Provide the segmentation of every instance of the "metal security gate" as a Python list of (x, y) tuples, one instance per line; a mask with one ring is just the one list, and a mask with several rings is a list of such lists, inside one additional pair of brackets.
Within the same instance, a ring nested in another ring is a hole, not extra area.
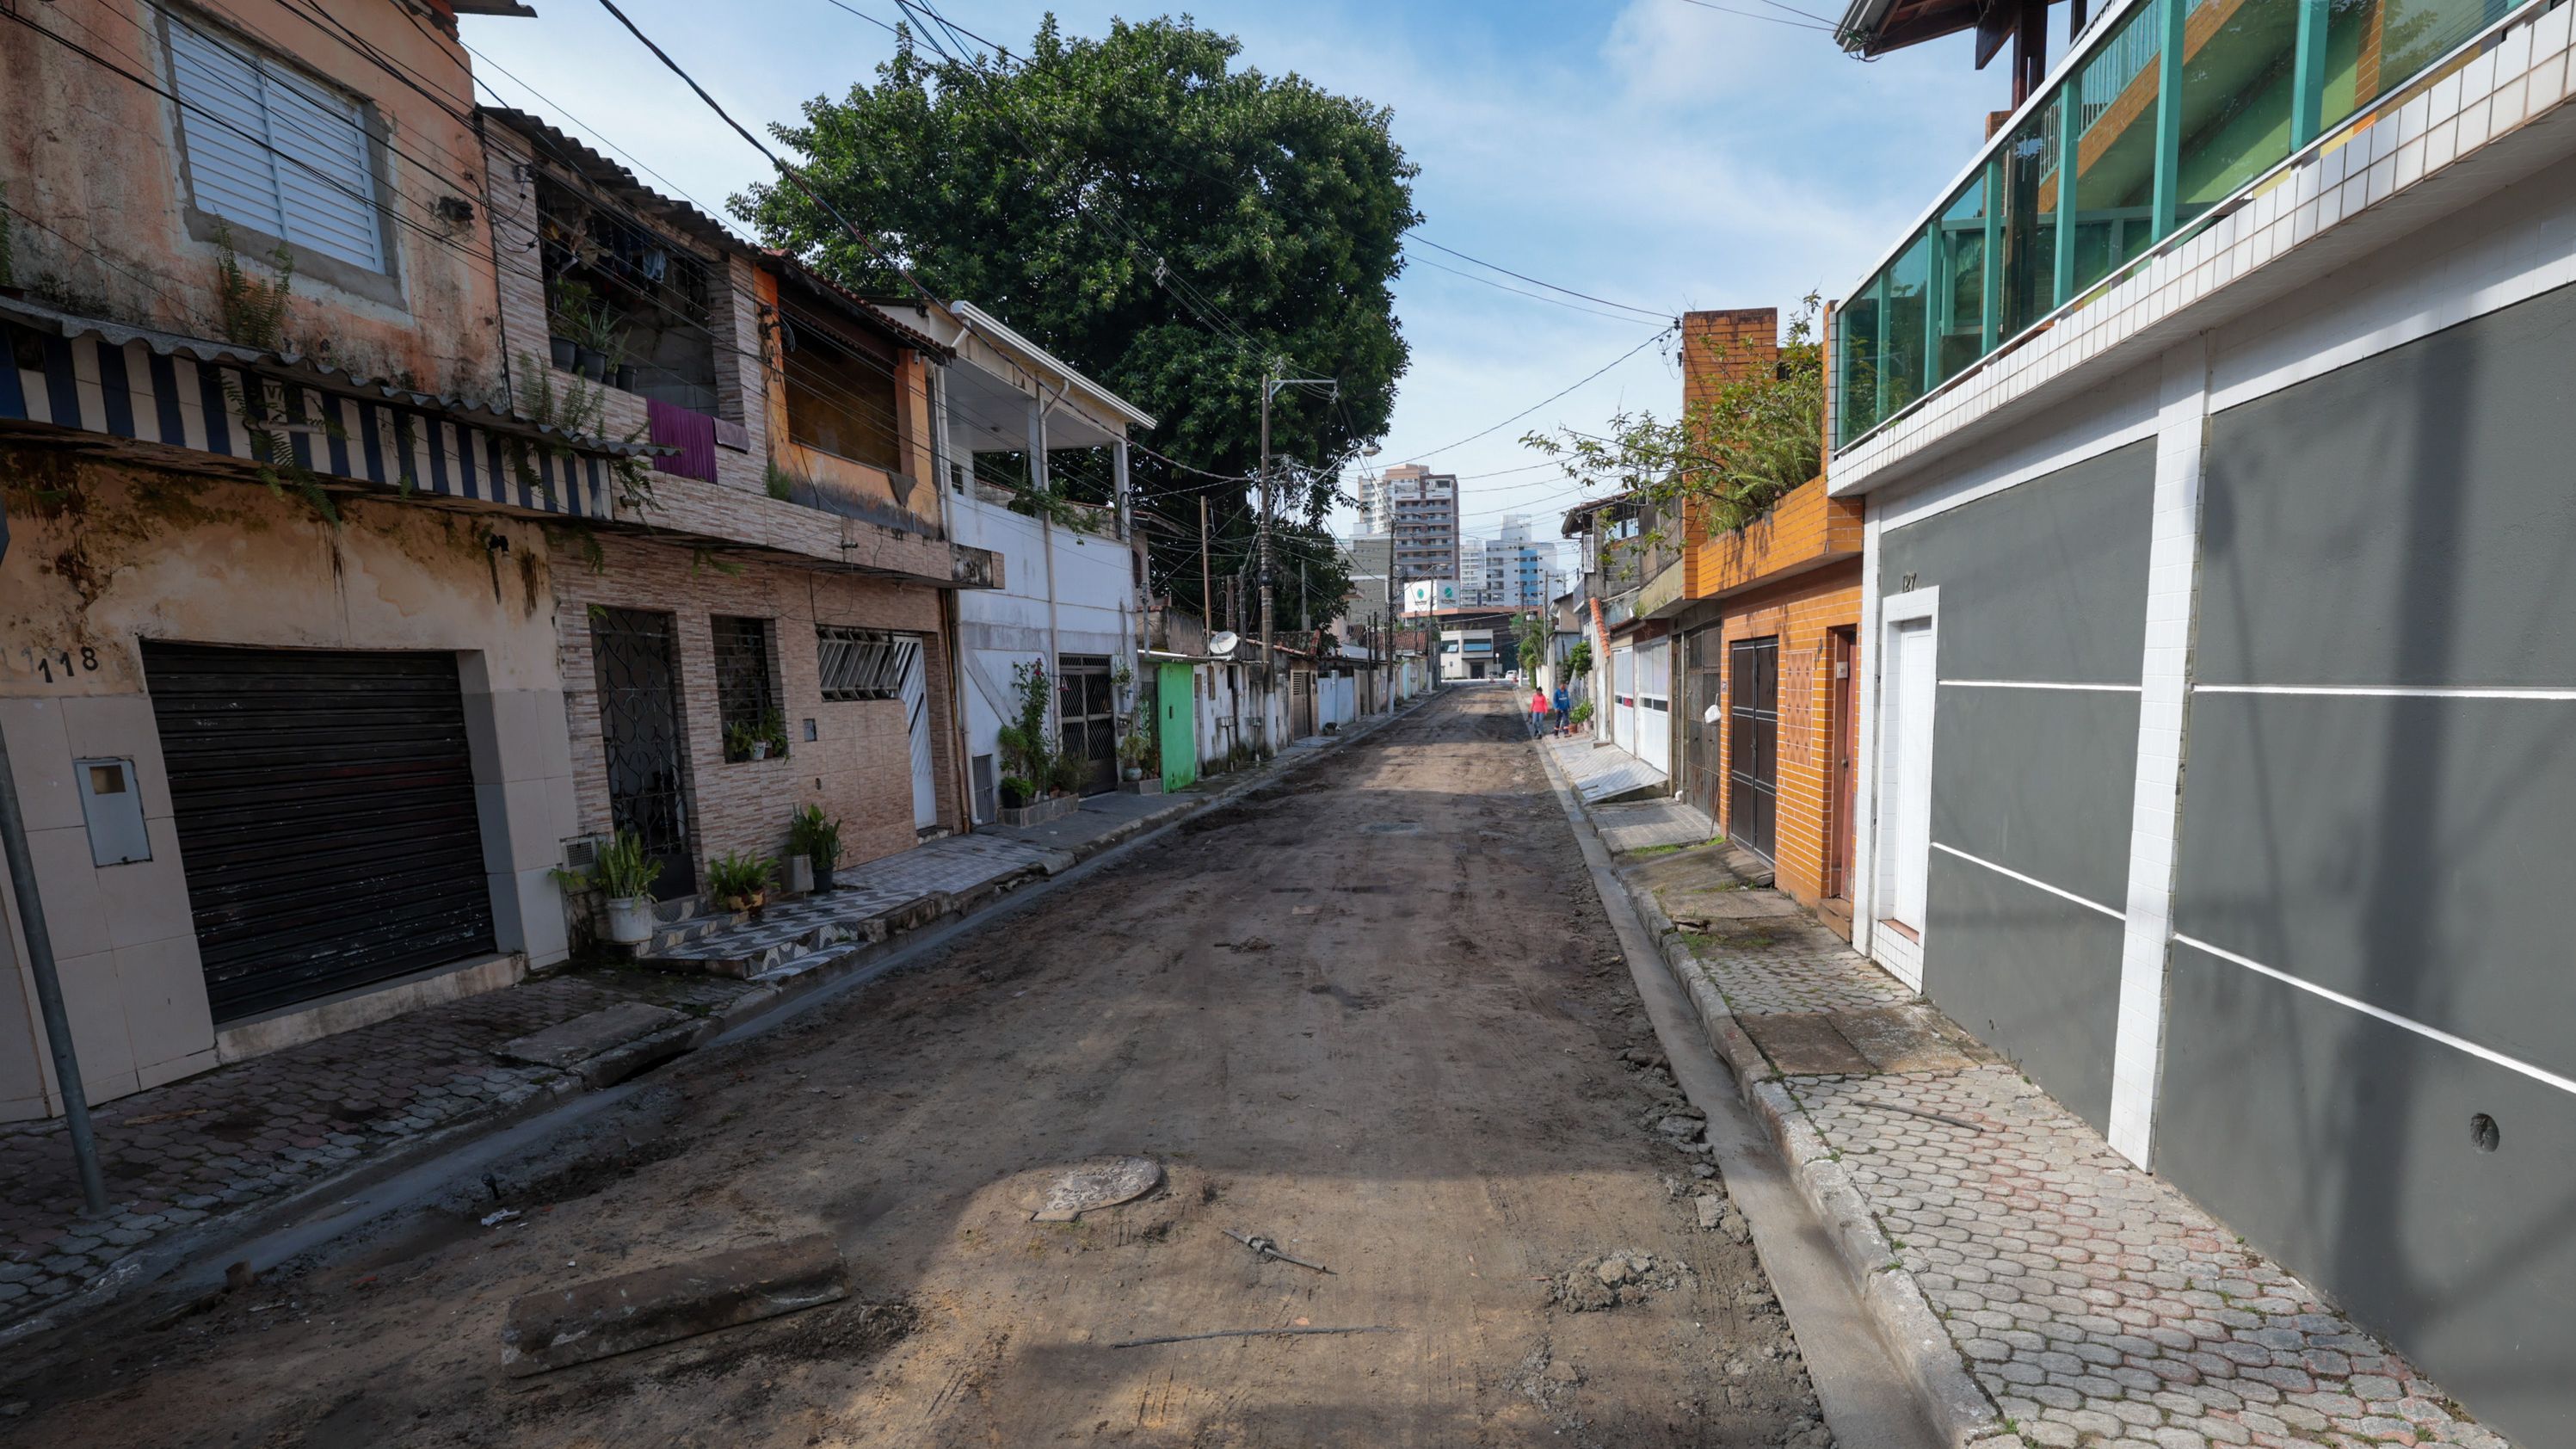
[(269, 650), (144, 642), (142, 655), (168, 775), (196, 935), (213, 1017), (223, 1023), (493, 951), (493, 922), (456, 659), (447, 653)]
[(1107, 656), (1063, 655), (1058, 660), (1058, 725), (1060, 750), (1086, 762), (1088, 771), (1080, 793), (1087, 796), (1117, 789), (1116, 726), (1111, 667)]
[(1730, 792), (1728, 833), (1731, 839), (1768, 859), (1776, 851), (1778, 640), (1775, 636), (1737, 641), (1730, 650)]
[(1725, 644), (1720, 630), (1713, 626), (1690, 634), (1683, 646), (1683, 758), (1680, 772), (1685, 799), (1714, 821), (1720, 818), (1723, 799), (1723, 669)]
[(672, 615), (624, 609), (594, 608), (590, 614), (597, 690), (613, 827), (639, 835), (647, 855), (661, 864), (652, 890), (656, 899), (668, 900), (693, 894), (696, 888), (690, 831), (684, 742), (677, 689)]

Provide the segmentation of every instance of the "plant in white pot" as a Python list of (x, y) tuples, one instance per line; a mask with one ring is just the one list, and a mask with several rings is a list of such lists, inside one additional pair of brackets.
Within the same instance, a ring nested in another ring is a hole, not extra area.
[(661, 862), (648, 855), (637, 832), (618, 830), (601, 847), (588, 871), (555, 873), (558, 884), (571, 891), (597, 891), (605, 900), (602, 934), (606, 941), (622, 945), (638, 945), (650, 937), (653, 926), (652, 888), (661, 871)]

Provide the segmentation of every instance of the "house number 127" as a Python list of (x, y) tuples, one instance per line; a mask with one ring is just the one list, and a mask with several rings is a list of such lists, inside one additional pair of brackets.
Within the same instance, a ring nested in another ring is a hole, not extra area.
[(21, 652), (33, 672), (37, 672), (46, 682), (67, 681), (78, 672), (95, 672), (100, 666), (95, 646), (81, 646), (77, 652), (77, 664), (74, 651), (58, 649), (40, 652), (22, 647)]

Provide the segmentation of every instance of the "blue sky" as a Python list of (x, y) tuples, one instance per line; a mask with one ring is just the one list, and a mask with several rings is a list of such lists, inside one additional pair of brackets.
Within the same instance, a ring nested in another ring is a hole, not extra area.
[[(1847, 289), (1979, 146), (1986, 111), (2004, 105), (2004, 66), (1975, 71), (1963, 36), (1862, 65), (1841, 54), (1822, 31), (1752, 19), (1680, 0), (1199, 0), (1187, 13), (1244, 41), (1243, 63), (1391, 106), (1396, 139), (1421, 169), (1415, 194), (1426, 238), (1564, 287), (1654, 309), (1792, 306), (1807, 292)], [(1621, 408), (1675, 409), (1679, 374), (1666, 350), (1651, 347), (1551, 406), (1470, 444), (1448, 446), (1561, 390), (1646, 339), (1657, 325), (1519, 297), (1431, 266), (1478, 270), (1440, 252), (1420, 248), (1395, 289), (1412, 359), (1379, 464), (1417, 459), (1465, 476), (1467, 532), (1485, 531), (1506, 511), (1547, 517), (1574, 499), (1569, 484), (1535, 462), (1516, 440), (1529, 428), (1562, 423), (1591, 430)], [(538, 0), (539, 20), (466, 19), (467, 43), (548, 98), (541, 100), (490, 64), (477, 69), (504, 99), (627, 150), (710, 210), (766, 165), (588, 0)], [(826, 0), (747, 0), (715, 7), (679, 0), (619, 0), (622, 6), (747, 124), (790, 116), (805, 98), (843, 92), (891, 52), (890, 34)], [(1113, 15), (1161, 14), (1166, 7), (1082, 0), (939, 0), (951, 21), (1016, 47), (1051, 8), (1069, 33), (1099, 34)], [(848, 8), (892, 22), (894, 0), (844, 0)], [(1712, 0), (1794, 21), (1770, 0)], [(1838, 15), (1842, 0), (1786, 0), (1818, 15)]]

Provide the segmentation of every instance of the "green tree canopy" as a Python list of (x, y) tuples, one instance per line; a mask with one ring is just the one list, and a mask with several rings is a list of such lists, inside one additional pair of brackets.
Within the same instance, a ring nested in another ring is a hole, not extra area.
[[(1401, 266), (1400, 236), (1415, 223), (1409, 164), (1391, 138), (1387, 108), (1235, 64), (1240, 42), (1184, 19), (1116, 23), (1101, 40), (1063, 37), (1050, 15), (1026, 57), (961, 56), (903, 28), (895, 55), (842, 99), (807, 102), (802, 125), (773, 127), (832, 206), (875, 237), (875, 255), (790, 185), (754, 184), (732, 204), (763, 236), (858, 291), (902, 295), (899, 263), (941, 298), (971, 300), (1159, 418), (1139, 442), (1196, 470), (1239, 478), (1258, 467), (1260, 378), (1271, 360), (1295, 375), (1337, 378), (1338, 400), (1317, 389), (1282, 389), (1272, 410), (1273, 453), (1311, 466), (1283, 488), (1283, 512), (1316, 525), (1334, 500), (1333, 462), (1384, 432), (1407, 356), (1388, 285)], [(1156, 586), (1199, 604), (1198, 499), (1207, 496), (1217, 531), (1214, 574), (1234, 573), (1256, 521), (1245, 483), (1220, 481), (1137, 454), (1131, 466), (1141, 504), (1179, 527), (1155, 542)], [(1321, 528), (1307, 527), (1281, 541), (1273, 578), (1292, 587), (1302, 557), (1315, 584), (1348, 585)]]

